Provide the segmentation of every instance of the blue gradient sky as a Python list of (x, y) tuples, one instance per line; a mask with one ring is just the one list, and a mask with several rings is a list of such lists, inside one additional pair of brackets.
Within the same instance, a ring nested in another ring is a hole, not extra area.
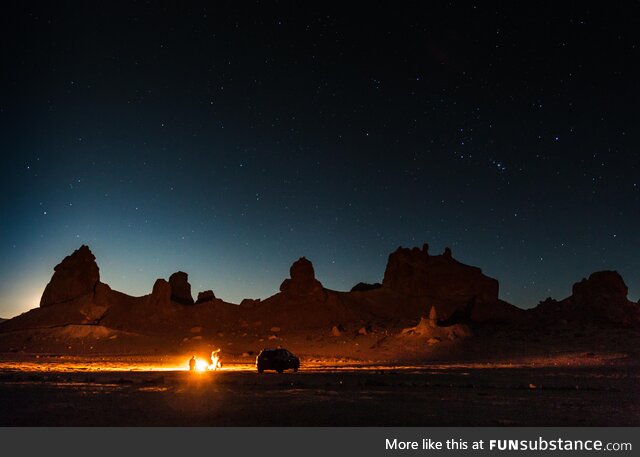
[(303, 255), (314, 261), (317, 276), (326, 287), (345, 291), (360, 281), (381, 281), (388, 254), (398, 246), (431, 245), (434, 253), (449, 245), (457, 259), (476, 266), (500, 281), (501, 298), (527, 308), (548, 297), (565, 298), (575, 282), (597, 270), (616, 269), (624, 276), (633, 300), (640, 298), (638, 259), (640, 211), (638, 82), (639, 34), (630, 20), (638, 5), (578, 11), (469, 6), (373, 7), (365, 14), (339, 9), (297, 11), (291, 4), (213, 7), (195, 4), (175, 10), (132, 6), (125, 13), (112, 6), (19, 8), (2, 27), (5, 70), (1, 76), (0, 120), (1, 174), (0, 317), (11, 317), (35, 306), (58, 261), (83, 244), (89, 245), (97, 258), (103, 282), (132, 296), (149, 293), (155, 279), (179, 270), (189, 272), (193, 293), (212, 288), (217, 296), (232, 302), (275, 294), (292, 261)]

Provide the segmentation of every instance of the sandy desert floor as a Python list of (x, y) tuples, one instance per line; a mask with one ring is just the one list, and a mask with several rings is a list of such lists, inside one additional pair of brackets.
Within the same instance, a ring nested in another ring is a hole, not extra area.
[(9, 426), (435, 426), (640, 426), (640, 367), (613, 356), (608, 359), (590, 354), (574, 355), (565, 359), (528, 359), (485, 362), (393, 366), (342, 360), (303, 360), (303, 369), (297, 373), (255, 373), (250, 359), (233, 361), (217, 372), (192, 373), (185, 371), (183, 358), (121, 357), (103, 357), (99, 360), (67, 356), (35, 356), (8, 354), (0, 358), (0, 425)]

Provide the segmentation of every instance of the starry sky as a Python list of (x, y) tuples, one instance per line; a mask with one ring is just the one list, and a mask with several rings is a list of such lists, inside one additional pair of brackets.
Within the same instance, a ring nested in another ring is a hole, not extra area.
[(640, 108), (639, 2), (600, 3), (595, 9), (575, 2), (428, 2), (395, 2), (339, 4), (340, 3), (246, 2), (8, 3), (0, 20), (2, 70), (0, 74), (1, 225), (0, 317), (11, 317), (36, 306), (57, 262), (84, 243), (96, 254), (102, 281), (132, 296), (149, 293), (155, 279), (179, 270), (189, 272), (193, 293), (212, 288), (218, 297), (237, 303), (244, 297), (264, 298), (276, 292), (292, 261), (303, 255), (312, 260), (324, 287), (346, 291), (359, 281), (381, 281), (388, 254), (398, 246), (420, 246), (427, 241), (435, 254), (450, 246), (455, 257), (500, 280), (500, 297), (525, 309), (550, 296), (560, 299), (570, 295), (572, 284), (596, 270), (617, 269), (624, 277), (633, 300), (640, 298)]

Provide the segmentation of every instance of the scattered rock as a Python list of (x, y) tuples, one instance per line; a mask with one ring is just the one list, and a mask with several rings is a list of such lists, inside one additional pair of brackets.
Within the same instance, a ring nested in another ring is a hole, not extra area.
[(281, 328), (276, 326), (272, 327), (271, 327), (270, 331), (274, 333), (277, 333), (281, 331)]
[(190, 329), (191, 334), (192, 333), (200, 333), (202, 331), (202, 327), (200, 326), (195, 326)]
[(338, 337), (342, 335), (342, 333), (338, 327), (334, 325), (331, 330), (332, 336)]
[(440, 338), (436, 337), (432, 337), (428, 339), (427, 342), (428, 345), (433, 345), (438, 344), (442, 341)]
[(41, 298), (40, 307), (45, 307), (69, 301), (87, 295), (93, 295), (95, 288), (99, 281), (99, 270), (94, 256), (87, 245), (82, 245), (79, 249), (63, 259), (62, 262), (55, 266), (53, 275), (50, 281), (47, 285)]

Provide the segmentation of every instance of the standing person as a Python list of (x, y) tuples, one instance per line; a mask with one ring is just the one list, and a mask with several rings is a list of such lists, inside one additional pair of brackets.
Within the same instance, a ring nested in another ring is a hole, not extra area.
[(191, 359), (189, 361), (189, 369), (190, 371), (194, 371), (196, 367), (196, 357), (194, 354)]
[(219, 347), (218, 349), (213, 351), (211, 354), (211, 365), (213, 368), (213, 370), (217, 370), (221, 365), (219, 359), (220, 361), (219, 353), (221, 350)]

